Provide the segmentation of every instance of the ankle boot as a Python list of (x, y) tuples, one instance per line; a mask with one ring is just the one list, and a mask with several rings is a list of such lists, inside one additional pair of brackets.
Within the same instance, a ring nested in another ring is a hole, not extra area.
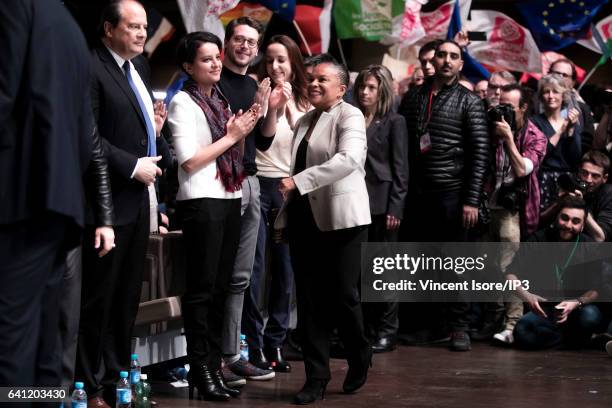
[(284, 359), (282, 352), (282, 348), (273, 348), (267, 350), (267, 356), (273, 367), (274, 371), (287, 373), (291, 371), (291, 366), (289, 362)]
[(372, 351), (370, 347), (366, 347), (368, 348), (361, 352), (358, 359), (349, 360), (349, 368), (343, 384), (343, 389), (344, 393), (352, 393), (356, 391), (364, 385), (367, 379), (368, 370), (372, 365)]
[(212, 372), (212, 376), (214, 380), (219, 387), (220, 388), (232, 397), (238, 397), (241, 393), (242, 392), (238, 389), (233, 388), (227, 385), (220, 370), (216, 370)]
[(232, 397), (218, 385), (214, 379), (211, 371), (205, 364), (191, 364), (191, 368), (187, 377), (189, 385), (189, 400), (193, 399), (194, 388), (197, 388), (198, 392), (198, 398), (215, 401), (227, 401)]
[(306, 379), (308, 380), (306, 382), (300, 391), (295, 395), (294, 400), (294, 404), (301, 405), (311, 404), (312, 403), (319, 399), (324, 399), (325, 390), (329, 380)]

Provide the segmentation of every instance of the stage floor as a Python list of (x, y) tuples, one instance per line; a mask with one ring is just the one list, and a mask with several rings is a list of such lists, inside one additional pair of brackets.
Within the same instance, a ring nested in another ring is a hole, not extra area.
[[(325, 400), (316, 402), (314, 406), (383, 408), (394, 407), (513, 408), (612, 408), (612, 359), (605, 352), (589, 351), (562, 351), (528, 352), (494, 347), (484, 344), (475, 343), (471, 352), (450, 352), (443, 346), (421, 347), (400, 346), (394, 352), (375, 355), (367, 383), (358, 393), (351, 395), (342, 394), (342, 383), (347, 370), (345, 360), (332, 359), (332, 379), (328, 387)], [(233, 407), (277, 407), (290, 405), (294, 394), (301, 388), (305, 378), (302, 361), (294, 361), (292, 374), (277, 374), (275, 379), (264, 382), (248, 381), (241, 396), (228, 402), (214, 403), (218, 406)], [(166, 384), (154, 383), (153, 388), (158, 407), (200, 407), (209, 406), (213, 403), (205, 401), (188, 401), (186, 388), (175, 389)]]

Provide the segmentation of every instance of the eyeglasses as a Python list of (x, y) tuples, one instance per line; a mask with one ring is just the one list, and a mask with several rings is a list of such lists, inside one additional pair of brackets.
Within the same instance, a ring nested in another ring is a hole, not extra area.
[(550, 74), (554, 74), (562, 76), (564, 78), (569, 78), (573, 75), (569, 74), (556, 71), (550, 71)]
[(233, 36), (231, 40), (233, 44), (237, 45), (241, 45), (245, 44), (248, 48), (255, 48), (258, 44), (258, 42), (252, 39), (250, 39), (240, 36)]

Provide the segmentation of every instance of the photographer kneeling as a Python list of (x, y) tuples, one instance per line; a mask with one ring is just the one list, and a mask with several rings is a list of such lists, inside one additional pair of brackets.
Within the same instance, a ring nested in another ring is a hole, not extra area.
[[(612, 241), (612, 185), (607, 184), (610, 161), (606, 155), (598, 151), (590, 151), (583, 155), (577, 176), (569, 175), (560, 177), (558, 181), (559, 189), (559, 196), (572, 195), (584, 198), (589, 212), (585, 224), (585, 234), (589, 235), (595, 242)], [(541, 225), (546, 226), (553, 221), (559, 210), (557, 201), (542, 212)]]
[[(492, 150), (495, 155), (494, 165), (488, 185), (490, 217), (489, 230), (487, 235), (488, 241), (520, 243), (521, 238), (536, 231), (539, 218), (540, 192), (537, 177), (537, 170), (546, 152), (547, 138), (526, 116), (532, 96), (529, 90), (516, 84), (502, 86), (500, 100), (500, 104), (490, 109), (488, 115), (491, 131)], [(505, 304), (501, 302), (484, 305), (485, 313), (483, 328), (473, 336), (475, 340), (487, 340), (491, 338), (506, 344), (512, 344), (512, 331), (523, 313), (522, 302), (515, 300)], [(500, 256), (499, 265), (502, 271), (511, 263), (515, 250), (513, 246), (508, 245)], [(505, 324), (502, 331), (494, 335), (500, 328), (499, 323), (505, 311)]]

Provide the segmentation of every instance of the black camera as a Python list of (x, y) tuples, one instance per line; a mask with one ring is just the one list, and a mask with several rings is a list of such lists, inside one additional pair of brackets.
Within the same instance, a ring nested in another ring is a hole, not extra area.
[(561, 174), (558, 178), (557, 182), (558, 188), (567, 192), (573, 192), (577, 190), (579, 191), (584, 195), (587, 191), (587, 184), (575, 175), (564, 173), (566, 174)]
[(497, 200), (497, 204), (503, 208), (515, 214), (524, 204), (526, 200), (527, 196), (527, 191), (523, 187), (513, 183), (514, 184), (502, 184), (498, 192)]
[(511, 130), (516, 130), (515, 115), (514, 107), (509, 104), (500, 104), (489, 109), (487, 113), (489, 122), (492, 126), (496, 122), (501, 122), (503, 118), (510, 126)]

